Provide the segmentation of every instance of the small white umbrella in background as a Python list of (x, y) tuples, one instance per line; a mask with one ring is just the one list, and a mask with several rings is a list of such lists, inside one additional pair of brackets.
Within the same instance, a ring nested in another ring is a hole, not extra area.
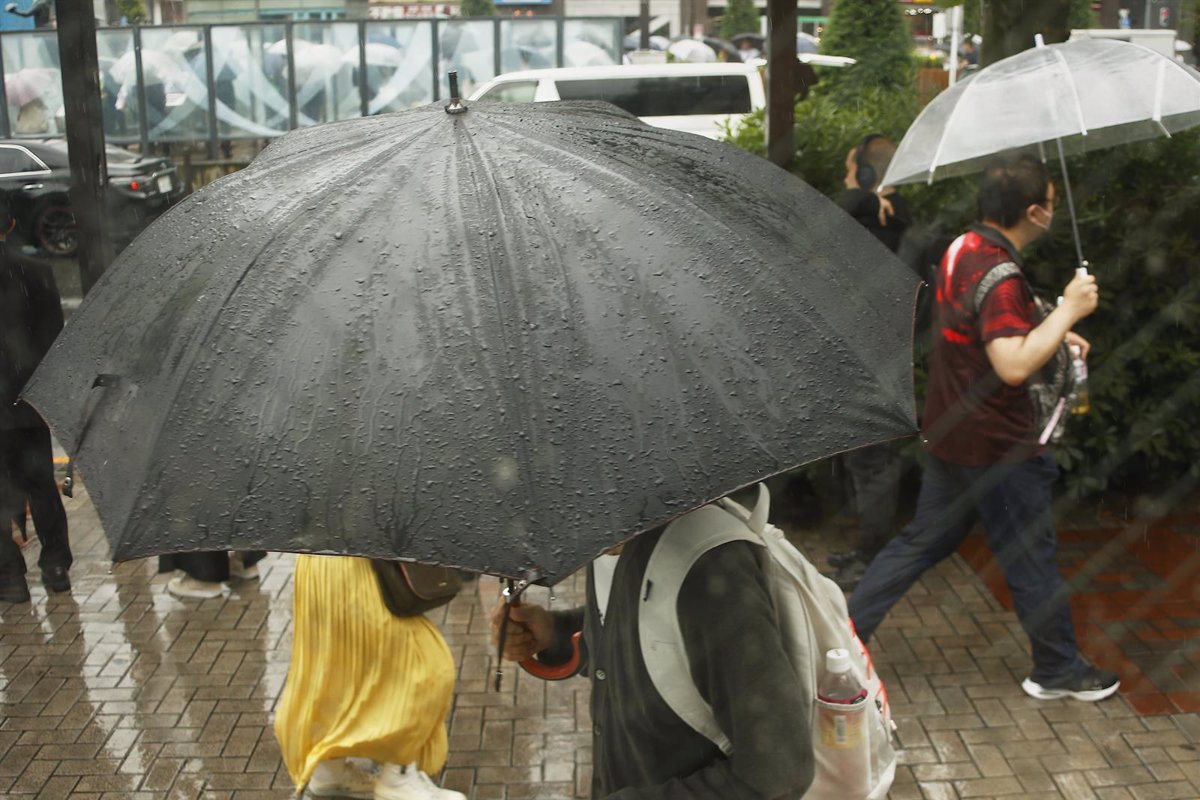
[[(404, 63), (404, 54), (398, 47), (378, 42), (368, 42), (365, 46), (365, 55), (367, 67), (399, 68)], [(343, 61), (352, 67), (359, 67), (359, 51), (356, 47), (344, 53)]]
[[(178, 71), (189, 68), (180, 50), (178, 56), (169, 54), (161, 50), (144, 48), (141, 52), (142, 73), (145, 85), (173, 83)], [(108, 70), (108, 74), (116, 83), (126, 87), (135, 85), (138, 81), (135, 51), (130, 49), (112, 63)]]
[(568, 67), (607, 66), (615, 64), (614, 59), (610, 52), (590, 42), (576, 40), (566, 43), (563, 53), (564, 65)]
[(58, 70), (50, 68), (25, 68), (6, 75), (4, 80), (5, 96), (9, 105), (22, 106), (41, 98), (59, 88), (61, 78)]
[[(335, 46), (301, 39), (293, 39), (293, 60), (295, 67), (297, 84), (315, 83), (328, 80), (337, 74), (343, 66), (343, 52)], [(285, 38), (276, 42), (266, 48), (267, 55), (279, 59), (286, 59), (287, 51), (287, 42)], [(354, 52), (357, 59), (357, 48)]]
[(667, 51), (677, 61), (689, 63), (710, 63), (718, 61), (715, 51), (702, 41), (694, 39), (680, 39), (673, 42), (668, 46)]
[(937, 96), (918, 117), (906, 133), (880, 185), (890, 186), (969, 174), (981, 170), (994, 155), (1013, 149), (1036, 148), (1045, 159), (1045, 146), (1055, 147), (1060, 158), (1080, 269), (1085, 267), (1064, 151), (1082, 152), (1164, 136), (1200, 125), (1200, 72), (1141, 46), (1115, 40), (1085, 39), (1058, 44), (1041, 45), (990, 65)]

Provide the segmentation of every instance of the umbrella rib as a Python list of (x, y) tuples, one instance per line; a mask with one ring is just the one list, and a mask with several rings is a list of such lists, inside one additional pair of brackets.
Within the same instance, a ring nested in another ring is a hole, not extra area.
[(979, 75), (973, 80), (968, 81), (958, 102), (954, 104), (943, 128), (942, 135), (928, 169), (927, 185), (931, 185), (934, 180), (934, 175), (946, 142), (948, 138), (948, 134), (955, 116), (964, 104), (967, 96), (979, 81)]
[(1162, 121), (1162, 111), (1164, 90), (1166, 61), (1160, 61), (1158, 64), (1158, 71), (1155, 89), (1155, 97), (1152, 115), (1152, 119), (1163, 132), (1166, 137), (1171, 138), (1171, 133), (1165, 126)]
[(1082, 104), (1081, 100), (1078, 93), (1078, 89), (1065, 58), (1059, 50), (1054, 49), (1053, 52), (1057, 62), (1062, 66), (1066, 74), (1066, 81), (1071, 90), (1072, 96), (1075, 102), (1076, 116), (1078, 120), (1080, 129), (1081, 135), (1088, 136), (1088, 128), (1084, 118)]

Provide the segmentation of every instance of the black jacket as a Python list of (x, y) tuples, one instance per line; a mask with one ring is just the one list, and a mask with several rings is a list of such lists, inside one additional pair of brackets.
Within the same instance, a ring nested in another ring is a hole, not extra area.
[(639, 592), (646, 565), (662, 532), (641, 535), (626, 544), (615, 571), (604, 624), (600, 625), (590, 567), (587, 608), (556, 613), (556, 647), (539, 656), (550, 663), (566, 661), (563, 645), (573, 630), (584, 629), (586, 667), (592, 682), (593, 766), (592, 798), (607, 800), (770, 800), (799, 798), (811, 783), (815, 769), (811, 737), (812, 700), (800, 684), (784, 652), (757, 547), (743, 541), (718, 546), (698, 560), (683, 583), (678, 600), (679, 620), (693, 678), (734, 748), (729, 758), (675, 715), (654, 688), (642, 658), (638, 635)]
[(898, 253), (905, 233), (912, 224), (912, 218), (906, 200), (896, 191), (886, 196), (892, 205), (895, 214), (887, 218), (887, 225), (881, 225), (878, 217), (880, 205), (878, 194), (862, 189), (848, 189), (838, 197), (838, 205), (854, 218), (894, 253)]
[(34, 410), (23, 402), (17, 403), (18, 395), (63, 327), (63, 317), (60, 297), (50, 265), (14, 254), (0, 243), (0, 429), (36, 427), (44, 424)]

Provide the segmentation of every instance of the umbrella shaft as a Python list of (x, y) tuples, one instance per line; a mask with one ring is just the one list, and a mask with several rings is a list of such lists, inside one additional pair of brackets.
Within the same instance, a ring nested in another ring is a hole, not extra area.
[(1077, 264), (1080, 269), (1085, 269), (1088, 265), (1083, 254), (1077, 220), (1076, 212), (1065, 154), (1061, 138), (1055, 138), (1063, 177), (1064, 192), (1066, 196), (1072, 229), (1073, 239), (1077, 256)]

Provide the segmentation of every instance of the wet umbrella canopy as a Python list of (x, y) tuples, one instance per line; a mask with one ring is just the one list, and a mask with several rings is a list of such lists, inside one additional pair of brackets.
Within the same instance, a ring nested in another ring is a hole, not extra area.
[(822, 456), (914, 431), (909, 339), (916, 279), (891, 254), (816, 191), (762, 159), (704, 138), (652, 128), (606, 104), (494, 104), (451, 115), (439, 106), (303, 129), (273, 143), (249, 168), (202, 189), (155, 223), (123, 254), (84, 301), (25, 392), (77, 460), (119, 560), (178, 550), (262, 549), (402, 557), (553, 583), (610, 546), (740, 486)]

